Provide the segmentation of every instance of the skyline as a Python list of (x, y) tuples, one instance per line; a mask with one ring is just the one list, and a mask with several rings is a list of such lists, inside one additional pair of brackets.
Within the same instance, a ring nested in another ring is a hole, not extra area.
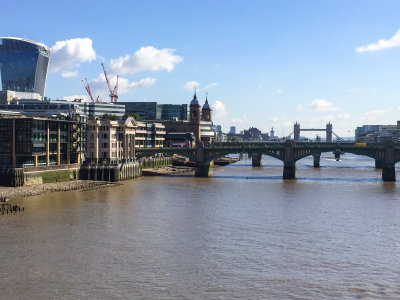
[[(120, 75), (120, 101), (153, 101), (177, 104), (190, 103), (195, 86), (200, 103), (204, 104), (206, 91), (214, 112), (213, 123), (222, 125), (223, 131), (228, 131), (230, 126), (236, 126), (238, 131), (254, 126), (267, 133), (273, 126), (278, 137), (291, 133), (296, 120), (304, 127), (324, 127), (329, 120), (333, 123), (333, 131), (343, 137), (354, 134), (354, 129), (365, 124), (394, 124), (400, 119), (399, 86), (400, 23), (397, 14), (400, 4), (395, 1), (362, 1), (326, 3), (314, 1), (292, 2), (254, 1), (250, 4), (243, 1), (188, 3), (182, 1), (118, 2), (113, 9), (91, 3), (69, 2), (68, 5), (44, 1), (40, 5), (17, 1), (2, 5), (10, 13), (1, 18), (2, 36), (23, 37), (46, 44), (52, 51), (45, 95), (53, 99), (86, 95), (81, 79), (88, 78), (95, 94), (104, 93), (106, 86), (100, 63), (104, 62), (108, 72), (113, 75)], [(15, 22), (16, 17), (22, 22)]]

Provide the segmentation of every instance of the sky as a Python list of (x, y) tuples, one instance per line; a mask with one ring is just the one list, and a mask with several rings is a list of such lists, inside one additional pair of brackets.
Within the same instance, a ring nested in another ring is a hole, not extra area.
[[(191, 102), (195, 87), (199, 101), (203, 104), (207, 94), (213, 109), (213, 124), (220, 124), (226, 133), (232, 125), (239, 131), (254, 126), (267, 133), (274, 126), (276, 136), (285, 136), (290, 134), (296, 121), (304, 128), (324, 128), (329, 120), (333, 125), (333, 131), (341, 137), (354, 136), (355, 127), (370, 124), (395, 124), (400, 118), (400, 1), (338, 0), (333, 1), (315, 0), (207, 1), (151, 1), (25, 1), (15, 0), (2, 3), (2, 16), (0, 20), (0, 36), (23, 37), (46, 44), (52, 50), (46, 87), (46, 96), (55, 99), (88, 98), (82, 82), (86, 77), (95, 96), (100, 95), (104, 101), (109, 101), (106, 84), (102, 71), (102, 62), (114, 83), (119, 74), (119, 101), (156, 101), (162, 103), (182, 104)], [(317, 133), (309, 133), (310, 138)]]

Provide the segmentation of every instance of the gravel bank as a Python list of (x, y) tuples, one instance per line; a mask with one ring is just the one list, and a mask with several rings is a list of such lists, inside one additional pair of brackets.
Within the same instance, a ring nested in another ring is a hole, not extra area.
[(163, 166), (165, 167), (143, 169), (142, 172), (142, 176), (159, 176), (172, 175), (186, 173), (194, 172), (196, 168), (191, 167), (179, 166)]
[(89, 181), (75, 180), (77, 181), (59, 182), (42, 184), (38, 185), (34, 185), (18, 187), (0, 187), (0, 196), (4, 197), (8, 200), (15, 198), (37, 195), (53, 192), (67, 191), (74, 190), (88, 190), (92, 189), (103, 188), (117, 185), (117, 183), (104, 182), (96, 181)]

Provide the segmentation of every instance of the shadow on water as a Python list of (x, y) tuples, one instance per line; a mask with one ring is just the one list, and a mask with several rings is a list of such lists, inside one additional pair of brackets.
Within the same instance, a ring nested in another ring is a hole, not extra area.
[[(317, 177), (296, 177), (295, 181), (301, 181), (308, 182), (306, 181), (319, 182), (333, 181), (340, 182), (380, 182), (383, 180), (380, 178), (354, 178), (332, 177), (327, 177), (323, 178)], [(281, 175), (271, 176), (249, 176), (217, 175), (212, 175), (209, 179), (217, 179), (250, 180), (271, 180), (284, 181)], [(193, 178), (193, 175), (170, 175), (167, 177), (187, 177)]]
[[(324, 166), (322, 165), (318, 168), (323, 169), (361, 169), (359, 170), (366, 169), (375, 169), (375, 167), (373, 166), (349, 166), (351, 165), (343, 166)], [(272, 164), (262, 164), (261, 166), (256, 168), (280, 168), (284, 165), (282, 164), (278, 165)], [(300, 163), (296, 164), (297, 168), (303, 169), (314, 168), (314, 166), (313, 165), (305, 164), (298, 164)], [(223, 167), (231, 167), (229, 168), (236, 167), (252, 167), (252, 165), (250, 164), (243, 164), (239, 165), (231, 164), (233, 165), (228, 165)]]

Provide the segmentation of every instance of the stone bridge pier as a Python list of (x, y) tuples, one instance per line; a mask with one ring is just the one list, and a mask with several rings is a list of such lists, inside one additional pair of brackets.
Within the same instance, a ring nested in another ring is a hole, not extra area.
[(314, 168), (319, 168), (320, 166), (320, 162), (321, 152), (318, 153), (314, 154), (313, 153), (314, 162), (313, 164)]
[(378, 169), (382, 169), (384, 164), (384, 159), (379, 157), (380, 158), (375, 158), (375, 168)]
[(296, 166), (294, 158), (294, 147), (293, 149), (294, 143), (295, 142), (288, 140), (286, 142), (285, 140), (284, 151), (284, 164), (283, 175), (283, 179), (295, 179), (296, 175)]
[(252, 153), (252, 167), (260, 167), (261, 165), (262, 158), (262, 154), (256, 153)]
[(340, 149), (336, 149), (333, 153), (334, 155), (334, 159), (335, 157), (336, 161), (339, 161), (340, 160), (341, 150)]
[(208, 177), (212, 175), (213, 165), (214, 165), (213, 161), (209, 162), (206, 161), (205, 156), (204, 144), (201, 142), (197, 142), (196, 145), (196, 161), (197, 165), (195, 173), (195, 177)]
[(391, 140), (385, 142), (384, 145), (385, 146), (383, 163), (382, 170), (382, 180), (385, 181), (396, 181), (395, 166), (395, 155), (394, 142)]

